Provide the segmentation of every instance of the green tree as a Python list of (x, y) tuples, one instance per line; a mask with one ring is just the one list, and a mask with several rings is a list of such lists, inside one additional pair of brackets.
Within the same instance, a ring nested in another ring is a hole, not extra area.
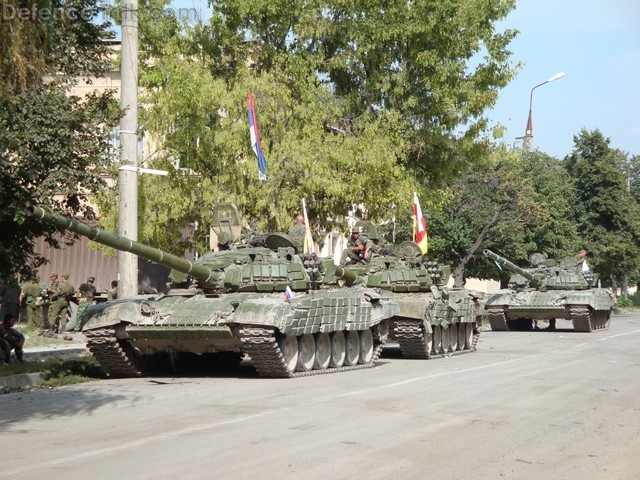
[[(466, 169), (485, 155), (489, 143), (487, 122), (482, 113), (496, 101), (498, 91), (515, 75), (507, 47), (516, 32), (497, 32), (494, 24), (515, 7), (513, 0), (491, 1), (362, 2), (356, 5), (339, 1), (246, 2), (238, 0), (211, 3), (213, 13), (210, 22), (189, 27), (160, 12), (165, 0), (150, 0), (142, 5), (140, 25), (143, 48), (154, 60), (141, 69), (141, 83), (148, 91), (141, 123), (157, 144), (150, 162), (156, 165), (179, 165), (181, 173), (164, 180), (163, 187), (176, 193), (141, 200), (141, 240), (180, 250), (184, 246), (176, 234), (188, 221), (207, 222), (206, 206), (216, 199), (233, 200), (261, 227), (285, 230), (305, 197), (312, 218), (328, 229), (356, 204), (363, 204), (372, 220), (386, 219), (392, 199), (400, 209), (410, 210), (412, 191), (427, 183), (432, 191), (437, 182)], [(253, 92), (269, 172), (267, 182), (258, 183), (256, 163), (249, 146), (246, 107), (248, 91)], [(164, 179), (144, 179), (146, 192)], [(165, 228), (163, 220), (176, 219), (176, 228)], [(103, 201), (104, 208), (112, 209), (112, 201)], [(166, 206), (167, 197), (178, 203)]]
[(578, 244), (575, 224), (572, 215), (572, 207), (575, 196), (571, 179), (559, 161), (540, 152), (523, 154), (498, 148), (493, 155), (500, 160), (456, 180), (450, 187), (450, 197), (430, 214), (431, 255), (454, 265), (453, 275), (456, 287), (461, 287), (466, 276), (508, 279), (508, 273), (502, 273), (487, 261), (477, 261), (486, 247), (517, 263), (525, 263), (531, 253), (544, 252), (557, 259), (573, 252)]
[(483, 278), (494, 278), (496, 273), (493, 268), (487, 269), (487, 262), (473, 261), (481, 255), (484, 248), (489, 248), (511, 258), (526, 258), (527, 250), (525, 243), (526, 231), (540, 219), (540, 207), (535, 201), (535, 192), (523, 175), (518, 155), (513, 152), (496, 152), (502, 159), (488, 166), (482, 167), (459, 178), (450, 185), (451, 194), (449, 200), (429, 215), (430, 256), (454, 265), (453, 275), (455, 287), (463, 287), (465, 276), (477, 276)]
[[(93, 215), (87, 201), (89, 195), (103, 187), (101, 173), (112, 158), (109, 154), (108, 129), (118, 118), (119, 110), (110, 93), (95, 93), (82, 98), (69, 95), (70, 88), (81, 78), (102, 75), (109, 65), (105, 40), (110, 37), (107, 24), (96, 22), (101, 11), (96, 0), (72, 0), (40, 3), (11, 1), (7, 4), (15, 8), (16, 15), (3, 18), (1, 36), (3, 46), (0, 73), (0, 230), (0, 276), (10, 276), (18, 272), (26, 273), (46, 260), (33, 253), (32, 240), (45, 232), (51, 233), (51, 228), (36, 222), (23, 222), (25, 204), (37, 203), (73, 214)], [(21, 7), (29, 9), (28, 17), (18, 15)], [(42, 15), (43, 9), (51, 14)], [(57, 243), (49, 236), (50, 243)]]
[(589, 131), (582, 129), (580, 133), (574, 136), (574, 150), (564, 161), (567, 171), (574, 177), (578, 199), (574, 211), (579, 233), (589, 254), (589, 265), (605, 279), (610, 279), (614, 282), (638, 271), (640, 260), (640, 218), (638, 209), (631, 192), (627, 187), (627, 169), (628, 159), (626, 154), (610, 147), (610, 139), (605, 137), (599, 130)]

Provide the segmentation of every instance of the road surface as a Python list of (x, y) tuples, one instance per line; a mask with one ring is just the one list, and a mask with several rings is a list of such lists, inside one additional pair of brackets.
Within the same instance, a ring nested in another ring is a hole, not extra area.
[(547, 479), (640, 479), (640, 312), (614, 315), (610, 329), (587, 334), (571, 332), (483, 332), (475, 353), (431, 361), (403, 360), (396, 348), (388, 348), (375, 368), (339, 374), (287, 379), (259, 379), (248, 362), (222, 376), (178, 378), (173, 377), (106, 380), (49, 390), (0, 395), (0, 423), (3, 445), (0, 478), (87, 480), (114, 479), (296, 479)]

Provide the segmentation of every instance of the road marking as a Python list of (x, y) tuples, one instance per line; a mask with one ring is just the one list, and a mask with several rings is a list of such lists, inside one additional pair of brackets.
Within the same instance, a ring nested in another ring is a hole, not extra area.
[(98, 457), (103, 455), (133, 448), (137, 448), (149, 443), (159, 440), (169, 439), (183, 435), (187, 435), (204, 431), (214, 428), (247, 421), (270, 413), (272, 411), (262, 412), (229, 420), (213, 422), (203, 425), (199, 425), (163, 433), (120, 444), (105, 448), (89, 450), (77, 454), (26, 465), (10, 470), (6, 470), (0, 471), (0, 477), (9, 477), (31, 471), (41, 469), (48, 469), (52, 467), (94, 457)]
[(636, 334), (640, 333), (640, 330), (635, 330), (637, 331), (628, 332), (614, 335), (597, 340), (600, 341), (600, 342), (615, 338), (624, 336), (629, 335)]

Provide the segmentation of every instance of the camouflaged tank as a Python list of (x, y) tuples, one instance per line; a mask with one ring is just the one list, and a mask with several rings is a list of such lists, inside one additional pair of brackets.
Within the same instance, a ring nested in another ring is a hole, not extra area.
[(534, 322), (542, 320), (551, 322), (550, 326), (555, 329), (555, 319), (565, 319), (572, 322), (574, 330), (580, 332), (590, 332), (596, 329), (608, 328), (615, 298), (607, 289), (596, 288), (598, 277), (582, 270), (576, 257), (567, 257), (557, 266), (555, 261), (547, 258), (545, 254), (532, 254), (529, 259), (531, 266), (525, 269), (518, 266), (489, 250), (484, 250), (484, 255), (494, 260), (497, 264), (513, 273), (509, 280), (508, 288), (488, 295), (485, 304), (485, 310), (492, 329), (496, 331), (517, 330), (531, 330), (534, 326)]
[[(376, 247), (377, 251), (366, 264), (357, 264), (347, 266), (367, 281), (366, 285), (383, 293), (388, 293), (401, 309), (390, 321), (390, 338), (398, 343), (404, 358), (427, 359), (471, 352), (476, 349), (483, 312), (483, 292), (446, 287), (451, 273), (450, 267), (433, 261), (423, 261), (422, 251), (414, 242), (406, 241), (396, 246)], [(376, 225), (369, 221), (361, 221), (356, 225), (361, 233), (377, 244), (378, 236)]]
[(300, 255), (286, 234), (261, 235), (245, 245), (233, 245), (241, 239), (241, 222), (235, 204), (219, 204), (213, 211), (212, 229), (228, 249), (209, 253), (192, 262), (37, 207), (29, 207), (27, 214), (120, 250), (127, 251), (172, 268), (167, 291), (159, 294), (134, 296), (94, 305), (88, 308), (83, 318), (82, 332), (87, 336), (89, 349), (110, 376), (125, 377), (149, 373), (159, 368), (196, 360), (207, 365), (240, 361), (243, 354), (247, 354), (260, 375), (267, 377), (291, 377), (320, 373), (329, 373), (371, 367), (378, 358), (388, 335), (388, 320), (399, 311), (397, 304), (375, 290), (362, 285), (361, 279), (348, 269), (335, 266), (332, 260)]

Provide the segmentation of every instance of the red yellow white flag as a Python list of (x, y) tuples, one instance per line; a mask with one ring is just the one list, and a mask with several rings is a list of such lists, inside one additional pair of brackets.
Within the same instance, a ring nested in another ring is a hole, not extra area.
[(420, 248), (423, 255), (427, 253), (428, 247), (428, 243), (427, 228), (425, 220), (423, 215), (421, 209), (417, 195), (414, 191), (413, 219), (414, 231), (414, 241)]

